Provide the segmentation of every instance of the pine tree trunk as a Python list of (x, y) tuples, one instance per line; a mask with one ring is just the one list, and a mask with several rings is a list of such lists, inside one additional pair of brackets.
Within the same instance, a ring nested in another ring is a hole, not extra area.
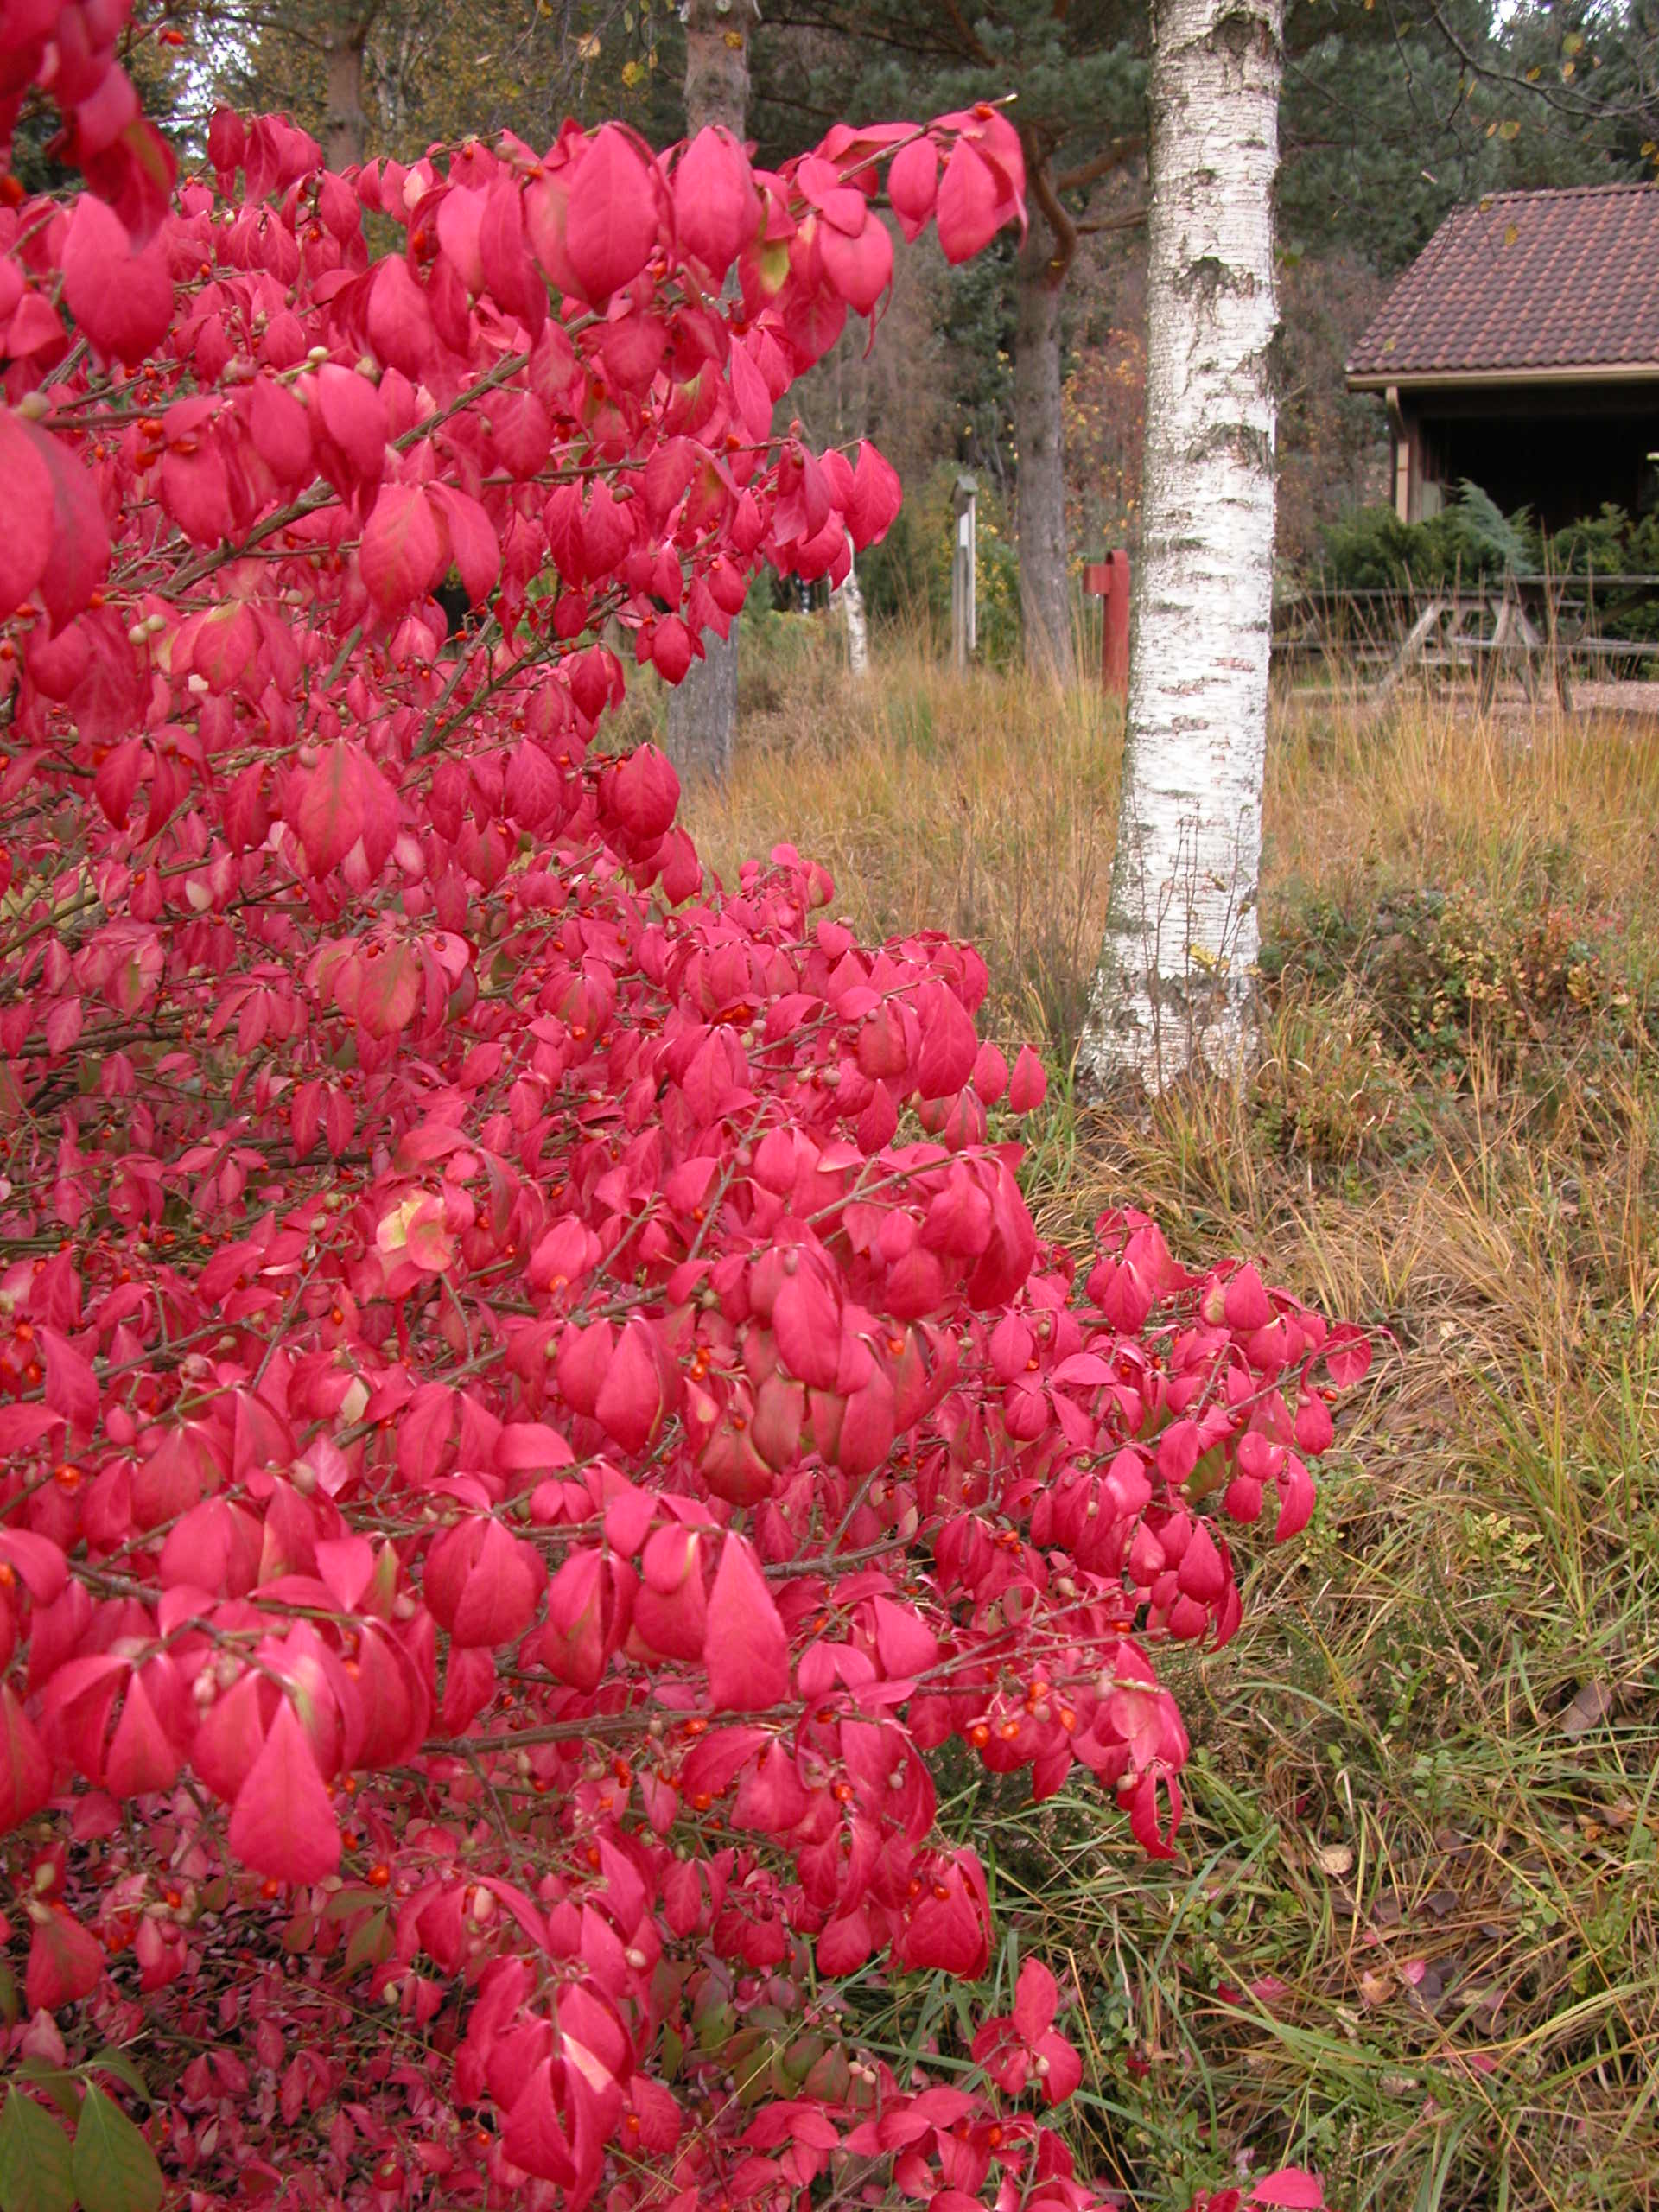
[(1017, 469), (1017, 537), (1026, 663), (1030, 672), (1052, 680), (1070, 681), (1075, 669), (1065, 529), (1061, 365), (1060, 286), (1055, 280), (1053, 243), (1043, 219), (1035, 213), (1017, 262), (1014, 413)]
[[(736, 725), (739, 625), (735, 620), (725, 641), (711, 632), (703, 632), (704, 660), (693, 662), (683, 681), (668, 695), (667, 750), (683, 781), (701, 777), (723, 781), (733, 756)], [(688, 137), (710, 125), (722, 125), (741, 141), (745, 136), (748, 86), (746, 22), (751, 0), (690, 0), (687, 11), (686, 124)]]
[(1273, 569), (1274, 410), (1271, 361), (1276, 327), (1273, 213), (1284, 0), (1155, 0), (1152, 77), (1147, 417), (1141, 535), (1135, 575), (1130, 690), (1117, 849), (1105, 944), (1079, 1058), (1080, 1072), (1096, 1085), (1131, 1074), (1155, 1091), (1198, 1057), (1215, 1066), (1236, 1065), (1248, 1035), (1258, 938), (1256, 902), (1267, 725)]
[(365, 105), (365, 57), (375, 10), (367, 10), (343, 16), (332, 24), (325, 45), (327, 111), (322, 147), (327, 167), (337, 172), (362, 162), (366, 151), (368, 123)]

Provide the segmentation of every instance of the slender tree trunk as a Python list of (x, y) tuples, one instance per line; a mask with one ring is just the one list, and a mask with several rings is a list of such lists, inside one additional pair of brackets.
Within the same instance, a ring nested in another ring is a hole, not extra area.
[[(739, 626), (735, 620), (725, 641), (711, 632), (702, 633), (706, 658), (694, 662), (682, 683), (669, 693), (666, 747), (683, 780), (700, 776), (722, 781), (729, 767), (734, 746), (737, 701)], [(741, 142), (745, 137), (749, 78), (747, 58), (747, 21), (752, 0), (688, 0), (685, 95), (687, 137), (711, 125), (721, 125)]]
[(862, 594), (849, 535), (849, 565), (844, 582), (832, 592), (832, 604), (842, 615), (846, 623), (849, 671), (856, 678), (867, 676), (869, 665), (868, 626)]
[(337, 172), (363, 162), (366, 151), (368, 124), (365, 104), (365, 61), (367, 41), (377, 10), (371, 8), (339, 15), (330, 27), (325, 47), (327, 111), (323, 140), (324, 160), (329, 168)]
[(1065, 526), (1061, 364), (1061, 283), (1065, 266), (1043, 218), (1035, 214), (1018, 258), (1014, 410), (1017, 472), (1018, 558), (1027, 667), (1033, 674), (1065, 683), (1075, 671)]
[(1256, 899), (1267, 724), (1273, 565), (1274, 410), (1271, 359), (1276, 327), (1273, 213), (1284, 0), (1155, 0), (1151, 101), (1147, 423), (1141, 536), (1135, 573), (1129, 702), (1117, 849), (1105, 944), (1078, 1065), (1097, 1084), (1131, 1073), (1155, 1090), (1195, 1058), (1234, 1065), (1247, 1038), (1257, 940)]

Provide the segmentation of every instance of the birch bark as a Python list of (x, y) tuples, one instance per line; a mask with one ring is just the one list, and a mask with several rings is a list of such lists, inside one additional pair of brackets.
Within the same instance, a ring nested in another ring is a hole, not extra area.
[(1273, 208), (1284, 0), (1155, 0), (1152, 60), (1147, 422), (1141, 537), (1135, 578), (1130, 687), (1118, 839), (1103, 955), (1079, 1055), (1080, 1072), (1097, 1085), (1131, 1074), (1156, 1091), (1199, 1057), (1211, 1065), (1236, 1065), (1247, 1036), (1258, 941), (1256, 899), (1267, 728), (1274, 537), (1274, 399), (1271, 363), (1277, 325)]
[(868, 672), (868, 639), (866, 611), (849, 534), (849, 565), (844, 582), (831, 592), (832, 606), (842, 614), (846, 625), (849, 671), (856, 677), (864, 677)]

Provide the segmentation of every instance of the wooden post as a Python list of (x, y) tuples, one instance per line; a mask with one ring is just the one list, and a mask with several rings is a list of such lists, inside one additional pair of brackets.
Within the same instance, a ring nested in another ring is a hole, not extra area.
[(952, 661), (956, 671), (962, 672), (976, 652), (976, 481), (971, 474), (962, 474), (957, 480), (953, 502), (955, 523), (951, 578)]
[(1129, 556), (1124, 549), (1116, 549), (1103, 562), (1088, 563), (1084, 570), (1084, 590), (1103, 599), (1102, 680), (1104, 690), (1110, 695), (1127, 698), (1128, 680), (1129, 621), (1131, 575)]

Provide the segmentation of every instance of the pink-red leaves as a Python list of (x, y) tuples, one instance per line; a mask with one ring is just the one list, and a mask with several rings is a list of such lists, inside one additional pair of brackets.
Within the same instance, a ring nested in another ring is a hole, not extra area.
[(330, 362), (319, 369), (315, 388), (315, 404), (324, 429), (346, 462), (352, 475), (365, 481), (377, 481), (382, 473), (387, 435), (385, 407), (377, 389), (365, 376)]
[(1325, 2202), (1319, 2177), (1302, 2169), (1285, 2167), (1262, 2177), (1251, 2190), (1248, 2202), (1267, 2208), (1282, 2208), (1282, 2212), (1321, 2212)]
[(717, 285), (758, 229), (761, 211), (747, 157), (732, 135), (721, 125), (705, 127), (690, 143), (675, 168), (672, 196), (676, 231), (680, 245), (702, 264)]
[(173, 287), (159, 240), (134, 253), (124, 226), (112, 210), (88, 194), (77, 200), (62, 251), (65, 300), (90, 344), (99, 355), (134, 366), (158, 347), (168, 328), (173, 311)]
[(1059, 1996), (1052, 1974), (1037, 1959), (1027, 1959), (1019, 1975), (1012, 2015), (987, 2021), (974, 2037), (973, 2055), (1007, 2094), (1017, 2097), (1033, 2085), (1049, 2107), (1064, 2101), (1074, 2093), (1082, 2080), (1081, 2059), (1072, 2045), (1052, 2029)]
[(921, 135), (911, 143), (899, 149), (890, 165), (887, 181), (889, 200), (907, 240), (915, 241), (933, 214), (938, 188), (938, 153), (931, 138)]
[(640, 1324), (630, 1322), (622, 1329), (599, 1387), (594, 1403), (594, 1414), (610, 1436), (629, 1452), (643, 1452), (655, 1434), (663, 1413), (663, 1381), (646, 1331)]
[(38, 1907), (27, 1966), (25, 1994), (29, 2011), (50, 2012), (89, 1995), (102, 1978), (105, 1959), (95, 1936), (59, 1906)]
[(786, 1701), (791, 1683), (787, 1639), (775, 1605), (748, 1542), (740, 1535), (727, 1535), (709, 1603), (706, 1647), (709, 1694), (715, 1710), (753, 1711)]
[(48, 1802), (52, 1784), (52, 1765), (37, 1732), (9, 1684), (0, 1681), (0, 1834), (31, 1818)]
[(0, 604), (11, 608), (28, 600), (45, 570), (52, 545), (54, 487), (45, 459), (23, 423), (8, 409), (0, 410), (0, 474), (8, 487), (8, 527), (0, 535)]
[(897, 474), (873, 444), (867, 441), (861, 442), (854, 476), (853, 499), (846, 512), (847, 525), (855, 547), (860, 550), (881, 539), (899, 512), (901, 494)]
[(424, 488), (419, 486), (383, 485), (364, 531), (359, 556), (365, 583), (372, 599), (384, 613), (396, 613), (428, 593), (448, 563), (449, 539)]
[[(702, 870), (664, 754), (627, 744), (621, 644), (672, 681), (740, 609), (760, 566), (835, 581), (898, 512), (899, 481), (873, 446), (819, 454), (789, 423), (791, 382), (887, 281), (893, 227), (874, 214), (883, 161), (900, 230), (938, 218), (951, 253), (1020, 216), (1018, 139), (995, 109), (931, 124), (846, 131), (773, 176), (715, 130), (659, 165), (626, 129), (566, 130), (541, 158), (505, 136), (340, 177), (281, 119), (215, 118), (203, 176), (143, 246), (95, 207), (33, 202), (0, 260), (10, 524), (0, 553), (10, 750), (0, 768), (0, 1113), (24, 1133), (0, 1195), (0, 1826), (40, 1823), (12, 1920), (30, 1929), (29, 2048), (85, 2073), (101, 1957), (165, 2041), (185, 2022), (188, 2182), (214, 2200), (324, 2162), (388, 2203), (423, 2189), (470, 2202), (535, 2176), (632, 2212), (682, 2134), (653, 2035), (665, 1989), (711, 2064), (797, 1981), (804, 1943), (824, 1975), (983, 1972), (992, 1928), (978, 1862), (941, 1845), (928, 1760), (944, 1745), (1046, 1797), (1084, 1768), (1154, 1851), (1172, 1848), (1186, 1737), (1152, 1663), (1159, 1643), (1230, 1635), (1241, 1605), (1213, 1509), (1284, 1535), (1306, 1518), (1332, 1394), (1370, 1348), (1235, 1265), (1190, 1277), (1139, 1215), (1103, 1216), (1091, 1266), (1044, 1251), (988, 1114), (1041, 1103), (1040, 1064), (976, 1035), (989, 981), (974, 953), (929, 931), (871, 946), (836, 920), (830, 877), (786, 844), (722, 887)], [(872, 2101), (857, 2006), (779, 2037), (787, 2088), (700, 2120), (695, 2164), (753, 2196), (811, 2193), (836, 2147), (893, 2160), (896, 2189), (961, 2212), (993, 2177), (1011, 2202), (1098, 2212), (1029, 2109), (1077, 2082), (1047, 1970), (1032, 1960), (956, 2086), (921, 2085), (889, 2054)], [(14, 75), (71, 103), (67, 141), (137, 211), (155, 188), (106, 56), (119, 16), (31, 0)], [(202, 1905), (227, 1878), (236, 1943)]]
[(228, 1827), (230, 1849), (245, 1866), (280, 1881), (311, 1882), (334, 1872), (339, 1866), (341, 1845), (339, 1827), (311, 1745), (288, 1698), (281, 1697), (260, 1750), (237, 1793)]
[(938, 187), (937, 224), (940, 245), (948, 262), (959, 264), (984, 249), (1001, 225), (1000, 181), (972, 145), (964, 139), (954, 145)]
[(1046, 1074), (1040, 1059), (1028, 1045), (1020, 1048), (1008, 1086), (1007, 1103), (1011, 1110), (1017, 1114), (1031, 1112), (1041, 1105), (1046, 1098), (1047, 1084)]
[(540, 1557), (532, 1547), (512, 1536), (501, 1524), (488, 1515), (470, 1515), (437, 1540), (427, 1559), (423, 1580), (426, 1599), (435, 1619), (456, 1644), (493, 1648), (517, 1641), (533, 1618), (547, 1579)]
[(501, 551), (495, 531), (481, 505), (468, 494), (440, 483), (432, 487), (430, 497), (446, 523), (454, 560), (470, 601), (481, 602), (493, 588), (501, 571)]
[(361, 836), (365, 818), (359, 753), (343, 740), (334, 741), (304, 779), (301, 797), (292, 819), (303, 843), (309, 867), (321, 874), (336, 865)]
[(574, 168), (565, 224), (564, 249), (576, 278), (587, 297), (598, 306), (640, 272), (658, 238), (659, 210), (652, 172), (632, 136), (619, 124), (608, 124), (597, 132)]

